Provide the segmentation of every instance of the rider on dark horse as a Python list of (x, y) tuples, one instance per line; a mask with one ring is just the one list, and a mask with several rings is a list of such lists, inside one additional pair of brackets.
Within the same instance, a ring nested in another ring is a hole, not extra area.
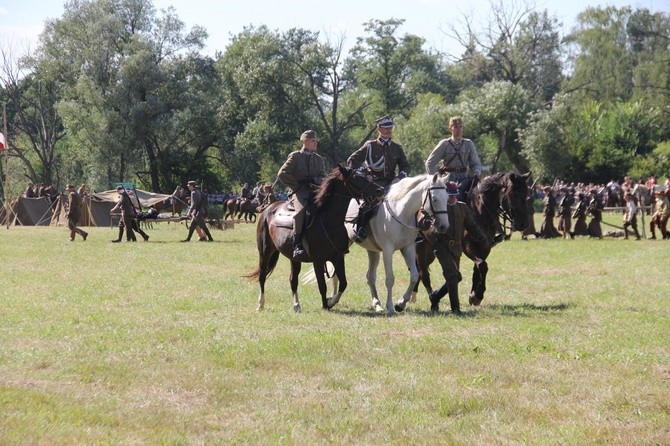
[(293, 258), (297, 260), (304, 257), (306, 253), (302, 243), (302, 231), (304, 227), (306, 209), (316, 188), (325, 176), (324, 163), (323, 158), (316, 153), (318, 142), (316, 132), (312, 130), (306, 130), (300, 137), (302, 148), (289, 154), (287, 159), (278, 172), (278, 179), (287, 187), (291, 189), (290, 200), (296, 210), (293, 217), (294, 245)]
[[(472, 188), (476, 186), (480, 179), (482, 166), (474, 141), (463, 137), (463, 120), (461, 116), (452, 116), (449, 121), (449, 129), (452, 135), (451, 137), (440, 141), (429, 155), (425, 163), (427, 173), (432, 174), (437, 173), (440, 169), (440, 160), (442, 164), (442, 168), (447, 171), (443, 178), (445, 182), (454, 182), (458, 184), (458, 200), (468, 204), (468, 194)], [(497, 228), (496, 243), (504, 236), (502, 228)], [(472, 175), (468, 177), (468, 168)]]
[[(377, 139), (367, 141), (358, 149), (349, 156), (347, 163), (351, 168), (363, 170), (367, 175), (372, 177), (373, 182), (387, 190), (390, 185), (409, 175), (410, 169), (409, 163), (401, 145), (391, 139), (394, 127), (393, 119), (388, 115), (376, 120)], [(367, 224), (373, 216), (379, 200), (373, 201), (365, 200), (361, 206), (356, 221), (356, 241), (360, 242), (367, 237)], [(396, 167), (398, 171), (396, 176)]]

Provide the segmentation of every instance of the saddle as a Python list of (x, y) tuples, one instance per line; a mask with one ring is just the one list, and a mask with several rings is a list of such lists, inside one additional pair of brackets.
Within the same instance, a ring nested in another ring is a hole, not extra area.
[[(293, 217), (296, 213), (294, 205), (291, 201), (287, 201), (275, 209), (273, 222), (275, 226), (293, 230)], [(310, 201), (305, 212), (305, 219), (304, 228), (309, 228), (312, 224), (314, 220), (313, 212), (312, 211), (313, 205)]]

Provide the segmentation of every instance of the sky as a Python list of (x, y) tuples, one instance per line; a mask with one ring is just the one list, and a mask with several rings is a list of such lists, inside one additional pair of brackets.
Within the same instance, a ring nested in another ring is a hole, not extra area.
[[(406, 19), (399, 34), (413, 34), (426, 39), (426, 48), (459, 56), (461, 48), (449, 34), (449, 24), (461, 22), (464, 15), (472, 17), (475, 24), (484, 26), (491, 15), (491, 0), (471, 0), (458, 2), (454, 0), (338, 0), (334, 2), (317, 2), (308, 0), (153, 0), (156, 10), (174, 7), (177, 15), (189, 29), (195, 24), (205, 28), (209, 35), (204, 53), (213, 56), (216, 51), (225, 51), (231, 37), (242, 31), (244, 27), (265, 25), (272, 30), (284, 31), (296, 27), (317, 31), (323, 36), (329, 36), (333, 43), (344, 37), (347, 49), (354, 44), (356, 38), (364, 35), (363, 23), (373, 19)], [(0, 0), (0, 49), (11, 47), (12, 53), (25, 52), (26, 48), (35, 48), (46, 20), (60, 18), (64, 9), (64, 0)], [(562, 32), (567, 34), (575, 22), (576, 15), (588, 6), (647, 8), (654, 12), (670, 13), (670, 0), (617, 0), (599, 1), (577, 0), (526, 0), (525, 3), (534, 5), (536, 10), (546, 10), (563, 24)], [(506, 7), (524, 5), (523, 0), (504, 0)]]

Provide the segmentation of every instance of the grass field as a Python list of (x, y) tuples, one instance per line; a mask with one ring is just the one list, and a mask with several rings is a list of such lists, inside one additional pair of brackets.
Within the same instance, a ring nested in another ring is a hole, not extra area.
[[(0, 445), (132, 444), (195, 445), (206, 444), (335, 444), (594, 445), (670, 445), (670, 242), (645, 240), (520, 240), (518, 234), (492, 251), (487, 295), (481, 307), (467, 307), (471, 263), (463, 261), (465, 279), (460, 287), (463, 317), (431, 313), (425, 292), (406, 312), (391, 318), (373, 313), (365, 280), (367, 256), (356, 246), (347, 257), (349, 286), (338, 306), (331, 312), (322, 311), (316, 285), (300, 285), (303, 314), (293, 314), (288, 279), (289, 262), (281, 258), (277, 272), (268, 279), (266, 311), (256, 312), (258, 286), (240, 277), (256, 267), (255, 225), (237, 225), (233, 230), (213, 231), (214, 243), (178, 243), (185, 235), (184, 226), (164, 224), (149, 230), (150, 242), (112, 244), (116, 229), (90, 228), (89, 240), (68, 243), (66, 228), (0, 227)], [(396, 300), (407, 285), (407, 273), (396, 254)]]

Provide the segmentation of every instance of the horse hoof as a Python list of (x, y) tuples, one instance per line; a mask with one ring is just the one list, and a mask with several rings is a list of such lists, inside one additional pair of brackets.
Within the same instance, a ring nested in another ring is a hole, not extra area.
[(469, 299), (469, 301), (470, 305), (477, 306), (479, 306), (481, 303), (483, 299), (480, 299), (474, 296), (470, 296)]
[(301, 313), (301, 306), (297, 305), (298, 306), (294, 306), (294, 313)]
[(375, 305), (374, 304), (373, 309), (376, 313), (381, 313), (385, 311), (383, 307), (380, 306), (382, 305)]
[(396, 304), (394, 307), (396, 312), (400, 312), (399, 313), (403, 312), (405, 308), (399, 304)]

